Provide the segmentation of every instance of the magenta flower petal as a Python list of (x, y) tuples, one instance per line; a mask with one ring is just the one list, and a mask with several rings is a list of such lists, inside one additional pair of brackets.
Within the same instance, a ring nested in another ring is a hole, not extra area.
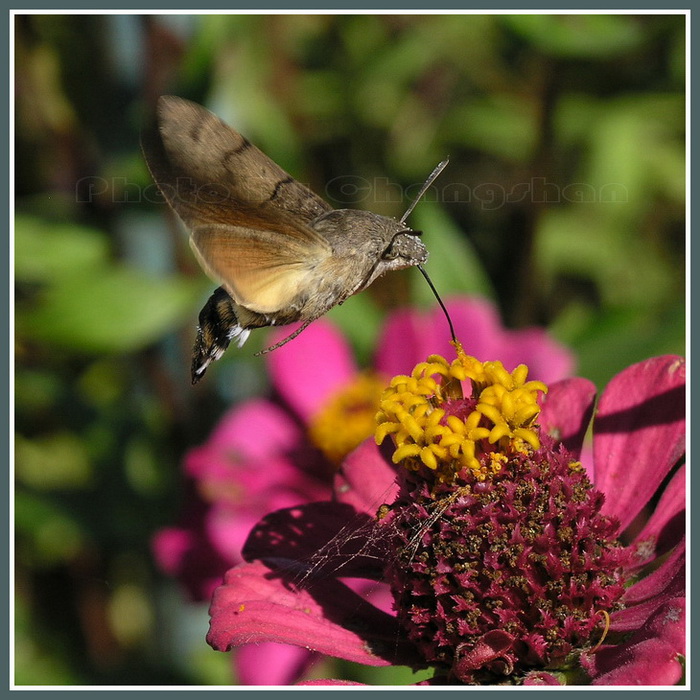
[(214, 503), (206, 515), (204, 524), (207, 537), (217, 552), (229, 562), (234, 563), (241, 563), (241, 552), (250, 531), (258, 522), (260, 515), (257, 509), (247, 512), (237, 506), (226, 503)]
[(318, 659), (318, 655), (300, 647), (270, 642), (245, 645), (238, 650), (235, 657), (236, 676), (240, 685), (291, 685), (307, 671), (312, 664)]
[[(435, 353), (448, 357), (454, 354), (447, 322), (441, 310), (436, 307), (430, 314), (424, 314), (409, 310), (395, 311), (385, 324), (379, 343), (375, 363), (378, 369), (388, 376), (409, 373), (415, 365), (429, 355)], [(477, 357), (501, 356), (495, 352), (506, 348), (505, 334), (494, 306), (485, 300), (456, 298), (446, 302), (456, 333), (466, 352)]]
[(614, 614), (611, 618), (611, 630), (617, 633), (624, 633), (633, 632), (641, 628), (652, 617), (667, 604), (670, 599), (677, 599), (678, 589), (682, 587), (674, 584), (669, 591), (669, 595), (665, 594), (631, 606)]
[[(471, 298), (452, 298), (446, 302), (457, 335), (465, 352), (480, 359), (498, 357), (509, 370), (524, 362), (530, 367), (530, 379), (538, 379), (549, 383), (567, 377), (573, 368), (574, 362), (571, 352), (550, 338), (543, 329), (533, 328), (518, 330), (504, 330), (494, 305), (486, 300)], [(388, 376), (409, 373), (415, 365), (433, 352), (448, 357), (454, 354), (448, 324), (440, 308), (436, 307), (429, 313), (423, 314), (408, 310), (395, 311), (386, 323), (379, 343), (375, 361), (377, 368)]]
[[(357, 373), (357, 367), (348, 343), (339, 331), (330, 323), (320, 318), (302, 332), (293, 342), (275, 350), (268, 355), (268, 364), (273, 384), (288, 403), (304, 421), (308, 422), (317, 411), (331, 396), (349, 383)], [(289, 328), (285, 328), (281, 338), (289, 334)], [(273, 342), (278, 339), (278, 335), (274, 335)]]
[(683, 546), (678, 546), (669, 557), (657, 570), (628, 589), (625, 594), (624, 599), (627, 607), (612, 614), (611, 619), (611, 631), (619, 633), (623, 633), (639, 630), (670, 600), (685, 595), (685, 551)]
[(177, 576), (183, 584), (192, 600), (208, 600), (217, 586), (221, 583), (223, 570), (230, 565), (212, 545), (202, 528), (200, 511), (203, 505), (195, 495), (187, 506), (193, 521), (198, 524), (193, 527), (172, 527), (163, 529), (154, 535), (151, 546), (158, 565), (169, 575)]
[[(639, 686), (674, 685), (682, 678), (683, 670), (676, 651), (669, 645), (660, 640), (650, 639), (631, 646), (618, 647), (609, 657), (598, 654), (595, 659), (600, 662), (594, 667), (592, 685), (634, 685)], [(580, 661), (585, 668), (584, 658)]]
[[(500, 358), (507, 345), (506, 340), (507, 334), (503, 328), (498, 312), (492, 302), (475, 298), (454, 298), (448, 300), (446, 304), (464, 351), (480, 360), (493, 357)], [(433, 332), (438, 336), (431, 352), (437, 352), (447, 357), (452, 356), (454, 352), (450, 344), (451, 339), (446, 321), (440, 309), (436, 308), (432, 311)], [(518, 362), (527, 361), (521, 356)], [(417, 360), (425, 359), (428, 353)]]
[(194, 533), (183, 528), (173, 527), (168, 527), (161, 530), (153, 537), (152, 546), (153, 551), (159, 566), (166, 573), (172, 576), (178, 574), (182, 562), (188, 551), (190, 551), (195, 543), (195, 538)]
[[(383, 560), (387, 555), (386, 548), (380, 539), (374, 538), (368, 543), (368, 535), (374, 527), (374, 520), (364, 513), (359, 513), (348, 504), (327, 501), (306, 504), (269, 513), (251, 532), (243, 549), (243, 556), (249, 561), (260, 559), (272, 563), (279, 568), (288, 567), (301, 577), (318, 578), (327, 574), (380, 579), (382, 572)], [(284, 549), (280, 551), (280, 543), (284, 543)]]
[(685, 543), (684, 541), (674, 549), (666, 560), (654, 571), (627, 589), (624, 598), (627, 605), (635, 604), (647, 601), (663, 595), (667, 596), (674, 596), (683, 593), (685, 580)]
[(572, 378), (563, 380), (551, 385), (547, 394), (543, 399), (543, 405), (538, 421), (546, 433), (557, 440), (561, 441), (568, 450), (576, 457), (580, 457), (584, 437), (591, 420), (596, 392), (596, 386), (587, 379), (579, 378)]
[[(523, 362), (529, 366), (529, 378), (550, 383), (568, 377), (574, 368), (574, 358), (570, 351), (550, 337), (543, 328), (529, 328), (513, 330), (504, 329), (495, 306), (486, 300), (476, 299), (451, 299), (446, 304), (465, 352), (482, 360), (491, 357), (498, 357), (509, 371)], [(417, 362), (432, 352), (437, 352), (447, 357), (453, 353), (448, 327), (440, 309), (434, 308), (431, 318), (436, 339), (430, 351), (423, 354)]]
[[(270, 401), (262, 399), (251, 399), (241, 406), (227, 412), (218, 424), (205, 444), (208, 449), (218, 449), (230, 454), (234, 448), (237, 456), (252, 459), (260, 459), (272, 454), (291, 450), (300, 438), (300, 430), (288, 413)], [(265, 441), (260, 440), (260, 435), (265, 435)]]
[(561, 684), (554, 675), (543, 671), (533, 671), (526, 675), (523, 681), (523, 685), (533, 685), (537, 686), (546, 685), (551, 685), (560, 686)]
[(389, 377), (400, 374), (407, 374), (417, 362), (435, 350), (430, 350), (431, 338), (430, 333), (426, 331), (426, 320), (423, 315), (408, 309), (394, 311), (384, 324), (377, 346), (374, 363), (379, 372)]
[(417, 661), (413, 648), (405, 642), (394, 617), (380, 611), (339, 581), (332, 579), (326, 579), (307, 589), (296, 590), (276, 572), (259, 562), (238, 566), (228, 571), (223, 585), (215, 591), (210, 609), (211, 621), (207, 641), (215, 650), (226, 651), (237, 645), (271, 641), (300, 646), (325, 654), (368, 665), (379, 666), (395, 663), (413, 663)]
[(651, 638), (657, 638), (667, 643), (680, 654), (686, 655), (685, 618), (686, 602), (685, 597), (677, 597), (670, 600), (654, 614), (640, 631), (639, 636), (645, 636)]
[(649, 639), (657, 639), (669, 645), (680, 655), (684, 655), (686, 646), (685, 637), (685, 598), (680, 596), (666, 600), (645, 622), (640, 625), (627, 644), (631, 645)]
[(511, 340), (508, 344), (511, 355), (509, 364), (514, 367), (523, 362), (527, 364), (530, 370), (529, 377), (549, 384), (571, 375), (575, 364), (573, 355), (570, 351), (552, 339), (543, 328), (527, 328), (508, 332)]
[(593, 678), (593, 684), (620, 685), (668, 685), (677, 683), (683, 673), (678, 657), (685, 653), (685, 598), (679, 597), (668, 600), (643, 624), (637, 630), (627, 642), (617, 646), (601, 648), (597, 653), (587, 654), (582, 657), (582, 665)]
[(378, 507), (383, 503), (393, 502), (398, 491), (398, 486), (396, 482), (396, 472), (392, 467), (389, 459), (382, 455), (373, 438), (369, 438), (353, 451), (346, 459), (336, 476), (334, 484), (334, 491), (341, 502), (351, 504), (358, 512), (365, 512), (373, 518), (376, 514)]
[(634, 557), (634, 564), (638, 567), (644, 566), (671, 549), (684, 537), (685, 529), (686, 472), (683, 464), (669, 482), (653, 512), (642, 530), (635, 538), (633, 545), (635, 550)]
[(297, 683), (296, 685), (303, 686), (365, 686), (366, 684), (351, 681), (332, 679), (315, 679), (313, 680), (305, 681)]
[(619, 519), (621, 532), (627, 527), (652, 496), (670, 470), (684, 452), (685, 434), (685, 364), (682, 358), (675, 356), (666, 356), (651, 359), (628, 368), (612, 379), (601, 397), (594, 425), (594, 458), (596, 466), (595, 484), (607, 497), (602, 511)]

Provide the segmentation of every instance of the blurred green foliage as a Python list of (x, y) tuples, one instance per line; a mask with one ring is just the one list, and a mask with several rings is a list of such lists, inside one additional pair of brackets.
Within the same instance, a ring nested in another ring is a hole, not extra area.
[[(205, 104), (248, 136), (271, 157), (337, 207), (352, 206), (398, 217), (434, 165), (449, 154), (452, 162), (410, 217), (413, 227), (424, 230), (431, 257), (427, 267), (442, 295), (469, 293), (493, 297), (509, 326), (543, 324), (578, 354), (579, 372), (602, 385), (632, 361), (685, 349), (685, 17), (681, 15), (539, 15), (232, 15), (220, 16), (36, 15), (15, 17), (15, 273), (16, 681), (21, 684), (219, 684), (231, 680), (227, 657), (204, 648), (205, 607), (189, 608), (174, 585), (155, 572), (148, 542), (158, 528), (174, 522), (180, 507), (180, 463), (184, 450), (202, 440), (228, 404), (265, 390), (265, 375), (251, 351), (264, 346), (263, 332), (241, 353), (230, 352), (194, 392), (187, 379), (195, 315), (211, 288), (189, 253), (185, 235), (156, 197), (138, 149), (139, 129), (149, 119), (158, 94), (175, 93)], [(432, 304), (430, 293), (414, 270), (388, 277), (332, 314), (366, 360), (386, 309), (405, 303)], [(381, 684), (391, 677), (360, 669), (356, 677)]]

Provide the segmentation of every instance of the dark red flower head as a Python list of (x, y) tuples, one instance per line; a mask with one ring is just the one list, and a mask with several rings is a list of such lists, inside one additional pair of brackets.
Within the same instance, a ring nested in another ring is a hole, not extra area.
[[(593, 462), (582, 454), (583, 439), (593, 413), (595, 389), (587, 380), (567, 380), (549, 387), (527, 380), (527, 367), (508, 372), (498, 363), (480, 363), (459, 353), (451, 365), (433, 355), (409, 376), (395, 377), (382, 399), (377, 437), (382, 447), (365, 442), (347, 458), (336, 484), (336, 501), (304, 505), (270, 514), (250, 535), (243, 554), (249, 562), (231, 570), (212, 600), (209, 642), (217, 650), (252, 642), (281, 641), (369, 665), (405, 664), (415, 669), (434, 668), (431, 684), (578, 684), (665, 685), (679, 682), (684, 651), (685, 552), (684, 535), (685, 477), (684, 362), (670, 355), (635, 365), (614, 378), (598, 402), (593, 429)], [(368, 601), (361, 587), (348, 585), (347, 578), (392, 590), (394, 615)], [(386, 451), (386, 436), (395, 443)]]

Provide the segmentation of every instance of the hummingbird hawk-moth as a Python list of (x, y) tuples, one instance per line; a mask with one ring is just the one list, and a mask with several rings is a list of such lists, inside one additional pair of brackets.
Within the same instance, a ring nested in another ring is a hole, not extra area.
[[(398, 220), (361, 210), (335, 209), (296, 180), (236, 131), (198, 104), (173, 96), (161, 96), (157, 108), (157, 126), (142, 135), (142, 147), (149, 169), (164, 198), (189, 229), (191, 246), (204, 271), (220, 284), (200, 312), (192, 360), (192, 384), (199, 382), (211, 362), (219, 359), (234, 338), (240, 347), (254, 328), (302, 322), (302, 326), (268, 351), (292, 339), (311, 322), (366, 287), (385, 272), (415, 266), (421, 267), (429, 255), (419, 236), (404, 223), (413, 206)], [(446, 160), (436, 168), (413, 205), (445, 165)]]

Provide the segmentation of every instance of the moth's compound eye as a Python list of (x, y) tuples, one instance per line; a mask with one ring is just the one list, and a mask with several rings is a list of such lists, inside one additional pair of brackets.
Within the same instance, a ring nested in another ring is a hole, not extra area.
[(409, 229), (396, 234), (381, 256), (383, 260), (393, 260), (400, 258), (411, 261), (411, 264), (419, 263), (425, 260), (427, 255), (424, 246), (418, 237), (421, 232), (413, 231)]

